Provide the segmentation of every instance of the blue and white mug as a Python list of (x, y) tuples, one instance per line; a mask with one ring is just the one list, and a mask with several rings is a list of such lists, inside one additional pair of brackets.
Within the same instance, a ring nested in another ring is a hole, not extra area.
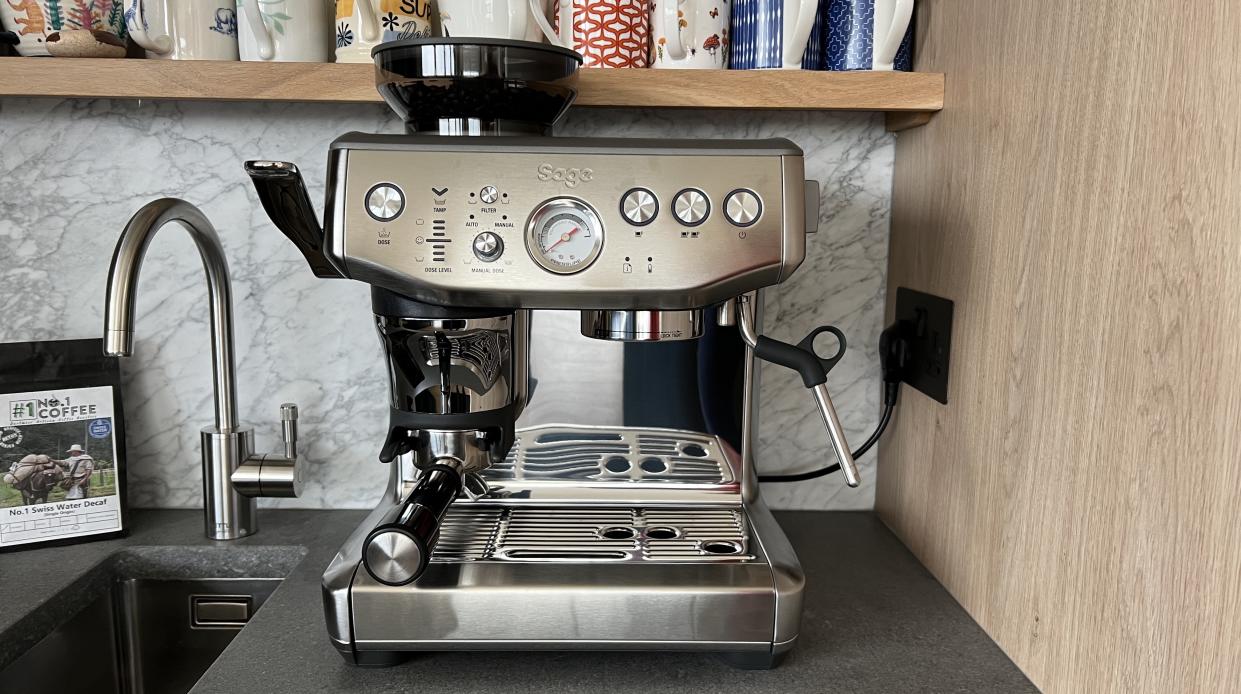
[(914, 0), (819, 0), (819, 11), (803, 63), (805, 69), (842, 71), (859, 70), (892, 71), (912, 71), (912, 20)]
[(127, 0), (124, 16), (130, 37), (146, 51), (146, 57), (153, 59), (234, 61), (239, 60), (235, 0)]
[(734, 0), (732, 8), (729, 69), (801, 69), (807, 42), (815, 21), (819, 0)]

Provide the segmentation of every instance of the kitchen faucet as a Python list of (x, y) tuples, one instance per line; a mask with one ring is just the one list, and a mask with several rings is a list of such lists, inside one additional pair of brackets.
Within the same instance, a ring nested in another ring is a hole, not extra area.
[(129, 220), (116, 246), (109, 273), (105, 311), (105, 353), (112, 356), (131, 356), (133, 349), (133, 315), (139, 272), (145, 252), (157, 232), (171, 222), (180, 223), (190, 234), (200, 254), (207, 277), (211, 306), (212, 366), (214, 381), (214, 424), (201, 430), (205, 527), (208, 538), (229, 541), (257, 532), (256, 497), (297, 497), (301, 492), (301, 477), (297, 459), (297, 406), (289, 402), (281, 405), (284, 454), (257, 455), (253, 453), (253, 428), (241, 426), (237, 415), (231, 286), (226, 256), (214, 227), (197, 207), (181, 199), (163, 198), (145, 205)]

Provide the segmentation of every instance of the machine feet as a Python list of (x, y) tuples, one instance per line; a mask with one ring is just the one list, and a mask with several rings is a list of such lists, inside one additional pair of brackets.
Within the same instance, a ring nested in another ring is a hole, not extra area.
[(787, 652), (778, 653), (764, 652), (726, 652), (717, 654), (717, 658), (722, 662), (737, 669), (750, 670), (768, 670), (779, 666), (787, 656)]
[(367, 668), (383, 668), (398, 665), (408, 660), (414, 654), (395, 651), (355, 651), (351, 654), (342, 654), (348, 662), (357, 666)]

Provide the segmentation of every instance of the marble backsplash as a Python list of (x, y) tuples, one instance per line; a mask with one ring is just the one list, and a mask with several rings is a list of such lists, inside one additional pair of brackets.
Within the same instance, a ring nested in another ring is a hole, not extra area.
[[(345, 131), (398, 132), (401, 124), (382, 106), (278, 104), (158, 103), (16, 99), (0, 102), (0, 276), (0, 341), (99, 337), (106, 272), (117, 234), (134, 211), (154, 198), (173, 195), (198, 204), (218, 228), (230, 260), (234, 284), (240, 412), (256, 430), (260, 449), (276, 448), (279, 402), (294, 401), (301, 405), (302, 451), (309, 463), (304, 497), (265, 505), (370, 508), (382, 490), (387, 474), (375, 456), (386, 421), (385, 382), (365, 284), (317, 280), (260, 208), (240, 162), (259, 157), (300, 162), (315, 201), (321, 200), (327, 143)], [(767, 295), (766, 333), (792, 342), (820, 323), (835, 323), (847, 333), (851, 350), (829, 378), (836, 404), (855, 445), (869, 433), (879, 414), (877, 343), (883, 317), (893, 144), (878, 115), (795, 112), (582, 110), (571, 113), (561, 134), (645, 137), (789, 137), (805, 149), (807, 175), (824, 182), (820, 232), (809, 240), (807, 261), (791, 280)], [(137, 307), (135, 358), (123, 361), (132, 504), (139, 507), (184, 507), (200, 504), (199, 427), (210, 422), (212, 407), (205, 283), (197, 255), (185, 234), (171, 230), (155, 239), (144, 266)], [(805, 470), (831, 461), (824, 431), (809, 397), (791, 371), (763, 368), (758, 462), (762, 471)], [(861, 461), (865, 484), (857, 491), (844, 487), (838, 475), (793, 485), (765, 485), (764, 496), (775, 508), (870, 508), (873, 502), (874, 454)]]

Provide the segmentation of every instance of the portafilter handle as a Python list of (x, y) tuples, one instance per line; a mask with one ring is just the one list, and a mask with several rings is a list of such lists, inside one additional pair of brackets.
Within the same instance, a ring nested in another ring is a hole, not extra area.
[[(859, 487), (860, 479), (857, 467), (847, 442), (843, 426), (835, 409), (826, 384), (827, 373), (840, 361), (846, 351), (846, 341), (842, 331), (832, 326), (817, 327), (796, 346), (757, 334), (752, 295), (743, 295), (722, 305), (718, 314), (718, 324), (729, 326), (737, 324), (744, 342), (763, 360), (786, 367), (798, 372), (807, 388), (812, 392), (816, 406), (826, 427), (831, 445), (840, 465), (846, 484), (851, 487)], [(824, 331), (833, 334), (838, 342), (838, 350), (832, 357), (824, 359), (815, 352), (813, 342)]]
[(246, 161), (245, 168), (254, 184), (260, 201), (271, 220), (284, 235), (291, 240), (302, 254), (316, 276), (323, 278), (341, 278), (342, 274), (330, 263), (323, 252), (324, 232), (319, 223), (301, 174), (296, 166), (288, 161)]
[(409, 496), (380, 523), (368, 536), (363, 547), (363, 563), (368, 573), (377, 581), (386, 585), (399, 586), (413, 582), (426, 570), (439, 536), (440, 523), (449, 506), (462, 490), (462, 477), (454, 468), (439, 464), (427, 468)]

